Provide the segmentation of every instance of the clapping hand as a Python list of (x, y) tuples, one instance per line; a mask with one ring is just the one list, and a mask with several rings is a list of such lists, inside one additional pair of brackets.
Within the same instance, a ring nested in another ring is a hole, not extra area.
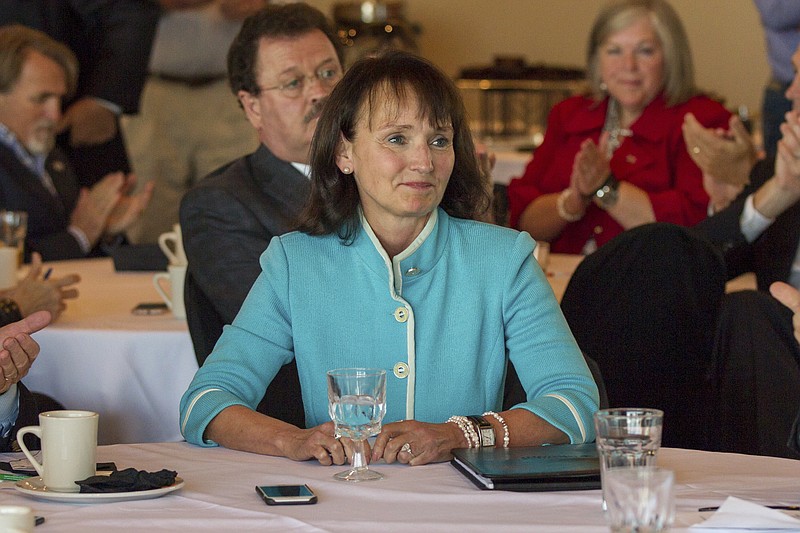
[(706, 128), (690, 113), (686, 113), (682, 129), (684, 139), (689, 155), (702, 172), (711, 176), (718, 182), (732, 186), (738, 191), (749, 182), (749, 174), (758, 157), (756, 148), (751, 137), (737, 115), (730, 116), (729, 130)]
[(571, 181), (571, 186), (577, 190), (582, 197), (590, 197), (603, 185), (610, 173), (609, 159), (605, 156), (609, 136), (607, 132), (601, 136), (599, 145), (595, 144), (590, 138), (582, 142), (579, 150), (574, 159)]
[(105, 234), (113, 235), (125, 231), (138, 217), (149, 202), (152, 195), (154, 186), (152, 182), (148, 183), (139, 193), (131, 195), (129, 193), (135, 185), (136, 177), (132, 174), (126, 175), (120, 172), (115, 172), (107, 175), (90, 189), (82, 189), (76, 206), (73, 210), (70, 223), (83, 231), (92, 246)]
[(106, 228), (106, 233), (113, 235), (125, 231), (132, 223), (136, 221), (149, 202), (152, 196), (154, 188), (154, 182), (147, 182), (139, 193), (130, 195), (126, 192), (132, 189), (136, 181), (136, 176), (130, 173), (125, 185), (126, 191), (117, 202), (108, 217)]

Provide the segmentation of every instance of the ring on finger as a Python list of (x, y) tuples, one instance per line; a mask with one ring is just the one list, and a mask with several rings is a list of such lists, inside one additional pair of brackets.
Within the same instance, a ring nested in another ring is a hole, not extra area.
[(414, 456), (410, 443), (406, 442), (400, 449), (401, 452), (405, 452), (412, 456), (413, 457)]

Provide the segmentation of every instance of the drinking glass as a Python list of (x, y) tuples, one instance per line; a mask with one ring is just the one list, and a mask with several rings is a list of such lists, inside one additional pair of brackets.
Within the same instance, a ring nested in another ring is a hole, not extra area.
[(27, 213), (23, 211), (16, 211), (0, 210), (0, 241), (5, 246), (18, 249), (18, 257), (17, 261), (19, 266), (23, 263), (24, 249), (24, 243), (27, 233)]
[(600, 460), (603, 489), (603, 511), (607, 510), (606, 473), (611, 469), (655, 466), (658, 451), (660, 447), (663, 423), (663, 411), (649, 408), (614, 408), (597, 411), (593, 417), (596, 431), (596, 444)]
[(382, 420), (386, 411), (386, 373), (383, 369), (346, 368), (327, 371), (329, 414), (335, 424), (337, 436), (348, 438), (352, 441), (354, 450), (350, 469), (333, 475), (337, 480), (358, 482), (382, 479), (383, 475), (369, 468), (365, 455), (365, 442), (368, 437), (376, 435), (380, 432)]
[(652, 467), (635, 467), (631, 468), (614, 468), (606, 472), (605, 479), (608, 508), (605, 516), (612, 533), (657, 533), (669, 530), (674, 518), (675, 511), (673, 490), (674, 476), (673, 471)]

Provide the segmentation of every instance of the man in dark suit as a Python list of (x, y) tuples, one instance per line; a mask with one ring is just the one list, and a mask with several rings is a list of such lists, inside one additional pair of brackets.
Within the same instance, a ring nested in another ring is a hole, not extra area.
[(82, 186), (91, 186), (111, 171), (130, 172), (125, 144), (119, 130), (119, 114), (134, 113), (138, 110), (140, 94), (146, 77), (148, 60), (159, 14), (159, 5), (149, 0), (97, 0), (89, 2), (82, 0), (0, 0), (0, 26), (17, 23), (39, 30), (69, 47), (77, 56), (80, 67), (78, 83), (74, 98), (69, 101), (59, 126), (63, 133), (59, 137), (59, 144), (76, 171)]
[[(798, 457), (800, 445), (797, 440), (800, 400), (800, 348), (793, 337), (791, 313), (766, 291), (775, 283), (781, 281), (800, 288), (800, 98), (800, 75), (796, 74), (785, 95), (793, 107), (782, 125), (776, 156), (756, 163), (749, 172), (749, 184), (729, 205), (696, 227), (724, 252), (728, 278), (746, 272), (754, 272), (759, 290), (728, 293), (722, 300), (717, 322), (714, 354), (717, 396), (715, 419), (720, 432), (711, 439), (726, 449), (761, 452)], [(689, 117), (683, 130), (690, 152), (704, 171), (706, 186), (714, 204), (724, 205), (744, 173), (749, 136), (738, 128), (732, 128), (729, 137), (701, 128)], [(724, 431), (730, 425), (743, 425), (753, 428), (750, 432)], [(792, 57), (796, 72), (800, 67), (800, 48)], [(789, 435), (795, 436), (788, 440), (793, 453), (785, 447)], [(740, 164), (730, 165), (738, 159)]]
[[(271, 5), (245, 20), (228, 53), (228, 74), (231, 87), (252, 126), (257, 130), (261, 144), (256, 152), (220, 168), (187, 193), (181, 202), (180, 217), (184, 246), (188, 259), (185, 293), (187, 320), (200, 365), (214, 347), (224, 325), (232, 322), (260, 271), (259, 258), (272, 237), (292, 230), (309, 192), (308, 151), (321, 108), (332, 88), (342, 75), (341, 54), (336, 36), (324, 15), (304, 3), (282, 5)], [(268, 414), (304, 427), (296, 368), (293, 363), (283, 369), (266, 392)], [(268, 398), (292, 398), (276, 402)]]
[(0, 27), (0, 208), (28, 212), (28, 226), (26, 254), (37, 250), (45, 260), (71, 259), (99, 253), (100, 248), (114, 241), (138, 217), (152, 193), (152, 186), (147, 187), (138, 195), (126, 195), (135, 182), (135, 177), (117, 173), (109, 174), (90, 189), (79, 187), (69, 162), (54, 144), (55, 130), (61, 115), (61, 99), (73, 91), (76, 83), (77, 64), (74, 56), (68, 48), (39, 31), (18, 25)]

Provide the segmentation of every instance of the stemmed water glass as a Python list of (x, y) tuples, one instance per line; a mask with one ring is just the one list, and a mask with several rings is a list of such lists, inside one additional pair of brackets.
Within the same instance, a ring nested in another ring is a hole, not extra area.
[(384, 475), (369, 468), (365, 455), (365, 442), (368, 437), (376, 435), (380, 432), (382, 420), (386, 411), (386, 370), (361, 368), (346, 368), (327, 371), (329, 414), (335, 425), (337, 437), (349, 438), (353, 444), (351, 468), (333, 476), (338, 480), (359, 482), (382, 479)]

